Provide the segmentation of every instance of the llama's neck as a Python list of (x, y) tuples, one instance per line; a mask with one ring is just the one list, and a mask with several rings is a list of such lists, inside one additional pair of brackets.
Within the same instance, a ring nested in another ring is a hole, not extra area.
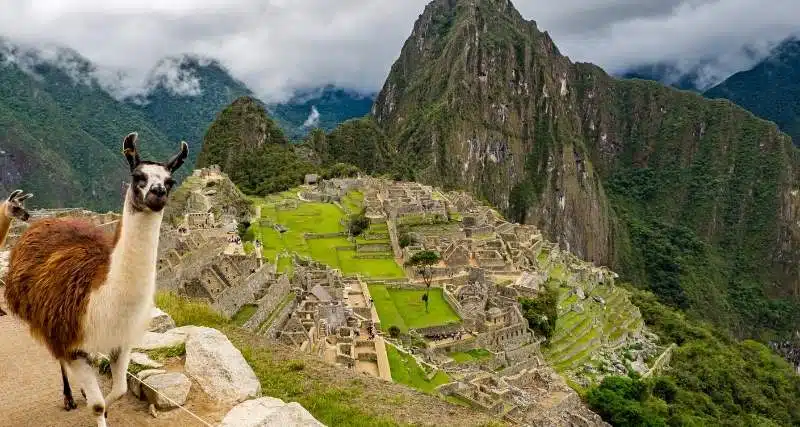
[(126, 197), (121, 221), (119, 225), (118, 238), (111, 256), (111, 263), (106, 286), (120, 287), (120, 295), (146, 295), (151, 299), (155, 289), (156, 268), (160, 229), (163, 216), (163, 212), (138, 212), (134, 210), (130, 201), (131, 195), (129, 191)]
[(2, 247), (5, 242), (7, 235), (9, 231), (12, 220), (13, 219), (5, 214), (6, 210), (5, 202), (0, 203), (0, 247)]

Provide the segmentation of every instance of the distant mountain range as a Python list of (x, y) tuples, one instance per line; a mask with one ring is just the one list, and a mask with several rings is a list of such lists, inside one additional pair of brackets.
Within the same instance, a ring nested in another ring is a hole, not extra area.
[[(118, 100), (95, 77), (96, 66), (73, 50), (66, 48), (43, 50), (22, 47), (0, 38), (0, 194), (22, 186), (36, 195), (29, 205), (47, 207), (80, 206), (100, 210), (119, 208), (122, 182), (126, 177), (125, 163), (118, 150), (122, 136), (133, 130), (140, 132), (143, 154), (157, 158), (167, 157), (182, 139), (190, 143), (190, 165), (195, 163), (206, 129), (223, 108), (241, 96), (255, 97), (255, 93), (242, 82), (234, 78), (218, 61), (187, 55), (165, 58), (153, 67), (148, 93)], [(374, 97), (334, 86), (302, 90), (285, 103), (265, 106), (289, 140), (300, 140), (313, 128), (332, 129), (342, 121), (369, 113)], [(174, 89), (176, 74), (188, 79), (179, 83), (197, 85), (180, 91)]]
[(695, 91), (710, 99), (725, 98), (741, 106), (762, 118), (775, 122), (780, 129), (791, 136), (795, 145), (800, 145), (800, 38), (791, 37), (776, 46), (767, 57), (751, 68), (734, 74), (718, 84), (709, 88), (698, 87), (697, 82), (702, 80), (699, 76), (702, 71), (701, 65), (686, 72), (673, 65), (665, 64), (648, 65), (637, 67), (620, 76), (624, 78), (637, 78), (658, 81), (666, 85), (681, 89)]

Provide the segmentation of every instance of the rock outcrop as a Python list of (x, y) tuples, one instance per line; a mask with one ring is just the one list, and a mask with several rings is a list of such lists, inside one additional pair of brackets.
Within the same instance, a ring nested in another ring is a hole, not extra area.
[(271, 397), (264, 397), (258, 399), (250, 400), (242, 403), (233, 408), (223, 419), (220, 427), (269, 427), (273, 426), (290, 427), (325, 427), (297, 402), (286, 403), (279, 399)]
[(156, 332), (160, 333), (176, 327), (176, 325), (174, 321), (170, 315), (164, 312), (157, 307), (153, 307), (151, 311), (151, 318), (150, 325), (148, 331), (152, 332)]
[(259, 380), (238, 349), (237, 350), (224, 334), (214, 329), (202, 327), (191, 327), (187, 330), (185, 370), (188, 375), (192, 377), (209, 396), (217, 401), (229, 403), (236, 403), (261, 395), (261, 386)]
[(185, 403), (191, 388), (191, 381), (183, 374), (178, 372), (153, 375), (146, 378), (142, 387), (144, 394), (149, 402), (155, 405), (158, 410), (166, 410), (175, 408)]

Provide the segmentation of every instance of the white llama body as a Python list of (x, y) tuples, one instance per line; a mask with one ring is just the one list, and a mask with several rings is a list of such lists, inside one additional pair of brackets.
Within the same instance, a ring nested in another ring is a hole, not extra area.
[(127, 194), (120, 238), (111, 256), (109, 274), (103, 286), (91, 293), (83, 326), (84, 330), (84, 339), (78, 348), (89, 353), (98, 352), (106, 354), (118, 348), (129, 348), (139, 343), (147, 327), (156, 288), (156, 269), (159, 234), (163, 213), (145, 213), (132, 211)]

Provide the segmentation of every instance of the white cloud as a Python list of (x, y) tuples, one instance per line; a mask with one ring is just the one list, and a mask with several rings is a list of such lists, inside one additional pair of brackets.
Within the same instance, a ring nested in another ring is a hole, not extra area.
[[(94, 74), (121, 93), (138, 94), (152, 83), (148, 72), (163, 58), (189, 53), (217, 59), (267, 101), (284, 100), (293, 89), (318, 86), (330, 83), (363, 91), (379, 89), (418, 15), (422, 12), (427, 0), (143, 0), (0, 0), (0, 34), (17, 42), (70, 46), (99, 66)], [(574, 60), (595, 62), (613, 72), (630, 66), (653, 61), (681, 61), (689, 67), (709, 58), (725, 58), (716, 69), (710, 69), (708, 79), (753, 61), (741, 52), (744, 45), (767, 46), (797, 30), (800, 14), (795, 0), (561, 0), (557, 2), (538, 0), (518, 0), (514, 3), (525, 17), (536, 20), (540, 28), (550, 32), (560, 49)], [(197, 88), (191, 76), (164, 70), (163, 76), (177, 90), (190, 93)]]
[(308, 117), (304, 123), (303, 126), (307, 128), (318, 127), (320, 119), (320, 114), (316, 107), (317, 106), (312, 106), (311, 111)]

